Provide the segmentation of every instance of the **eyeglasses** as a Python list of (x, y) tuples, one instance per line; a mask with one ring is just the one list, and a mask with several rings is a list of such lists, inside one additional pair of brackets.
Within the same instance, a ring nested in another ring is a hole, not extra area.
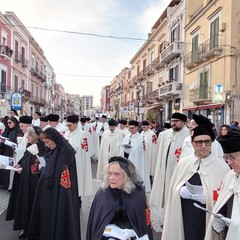
[(7, 123), (7, 124), (11, 124), (14, 123), (10, 121), (8, 122)]
[(201, 147), (203, 144), (204, 142), (205, 146), (209, 146), (213, 143), (212, 142), (211, 140), (197, 140), (199, 141), (194, 141), (194, 142), (197, 147)]
[(229, 160), (231, 161), (235, 161), (239, 155), (240, 152), (237, 152), (233, 154), (224, 154), (224, 156), (223, 157), (225, 161), (229, 161)]

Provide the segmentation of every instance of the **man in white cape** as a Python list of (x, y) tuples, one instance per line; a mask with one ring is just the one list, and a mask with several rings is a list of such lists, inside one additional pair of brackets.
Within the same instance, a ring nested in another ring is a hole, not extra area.
[(162, 240), (176, 239), (181, 240), (189, 239), (204, 240), (205, 232), (209, 219), (209, 214), (207, 214), (203, 211), (195, 207), (194, 204), (197, 204), (204, 208), (211, 209), (217, 199), (217, 193), (221, 185), (223, 179), (229, 170), (229, 166), (224, 161), (220, 161), (216, 156), (211, 153), (211, 145), (215, 137), (213, 130), (209, 127), (203, 126), (198, 126), (193, 130), (192, 143), (195, 153), (187, 157), (180, 160), (177, 164), (174, 170), (170, 185), (169, 190), (163, 227)]
[(154, 174), (155, 174), (157, 159), (158, 148), (157, 143), (157, 137), (154, 131), (150, 129), (150, 123), (147, 121), (143, 121), (141, 125), (141, 126), (143, 130), (141, 133), (143, 135), (145, 144), (146, 150), (145, 152), (148, 164), (151, 182), (153, 181)]
[(128, 123), (130, 133), (125, 136), (122, 142), (121, 150), (121, 156), (129, 159), (135, 166), (138, 171), (144, 182), (146, 192), (150, 192), (151, 191), (151, 187), (149, 174), (149, 170), (146, 156), (145, 152), (146, 150), (143, 136), (138, 132), (138, 128), (139, 124), (138, 122), (134, 120), (130, 120)]
[(109, 130), (109, 126), (107, 120), (106, 122), (107, 117), (104, 115), (102, 115), (102, 122), (97, 121), (95, 127), (94, 141), (95, 151), (95, 158), (98, 159), (99, 155), (99, 151), (100, 147), (101, 139), (103, 132), (107, 130), (108, 128)]
[(167, 198), (169, 189), (170, 182), (174, 168), (180, 157), (183, 140), (188, 136), (189, 132), (185, 124), (187, 118), (184, 114), (178, 113), (173, 113), (171, 119), (171, 124), (172, 128), (159, 133), (158, 140), (159, 148), (158, 153), (156, 169), (151, 193), (150, 198), (150, 205), (154, 207), (157, 211), (161, 211), (163, 214), (163, 211), (167, 202)]
[(78, 127), (79, 117), (76, 115), (71, 115), (67, 117), (67, 126), (69, 130), (64, 134), (64, 136), (75, 150), (76, 165), (78, 182), (78, 186), (79, 196), (88, 196), (92, 194), (93, 192), (92, 169), (91, 171), (91, 160), (89, 154), (88, 143), (86, 133)]
[[(194, 152), (194, 149), (191, 143), (191, 134), (193, 130), (198, 124), (203, 122), (208, 125), (211, 126), (213, 126), (212, 125), (211, 121), (202, 115), (201, 114), (199, 115), (193, 114), (192, 118), (189, 122), (188, 124), (189, 130), (190, 135), (185, 138), (182, 147), (182, 149), (180, 158), (182, 158), (186, 157), (190, 155)], [(218, 157), (218, 158), (223, 160), (223, 151), (221, 146), (219, 142), (215, 139), (212, 144), (211, 148), (211, 152)]]
[(219, 216), (212, 215), (210, 219), (205, 238), (205, 240), (220, 240), (224, 239), (229, 240), (240, 240), (240, 176), (239, 178), (240, 172), (240, 131), (237, 129), (233, 129), (224, 136), (219, 141), (223, 148), (225, 158), (232, 169), (225, 177), (216, 203), (211, 211)]
[(49, 114), (47, 118), (48, 118), (48, 122), (50, 126), (54, 128), (62, 135), (65, 135), (63, 134), (67, 131), (67, 127), (63, 125), (60, 121), (60, 116), (57, 114)]
[(108, 123), (110, 128), (103, 132), (99, 153), (98, 164), (97, 169), (97, 173), (96, 175), (97, 179), (102, 179), (103, 177), (102, 173), (104, 169), (104, 168), (108, 163), (109, 158), (116, 156), (119, 156), (120, 150), (121, 145), (123, 138), (121, 131), (117, 129), (117, 123), (114, 119), (110, 119)]

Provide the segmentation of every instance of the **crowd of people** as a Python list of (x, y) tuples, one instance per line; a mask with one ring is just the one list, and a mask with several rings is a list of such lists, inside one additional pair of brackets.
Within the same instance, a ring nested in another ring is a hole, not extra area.
[[(240, 238), (239, 224), (240, 220), (240, 183), (238, 177), (240, 173), (240, 132), (237, 121), (233, 121), (230, 125), (223, 124), (217, 133), (211, 120), (201, 115), (193, 114), (191, 119), (179, 112), (173, 113), (169, 121), (158, 127), (154, 121), (145, 120), (140, 123), (135, 120), (121, 120), (109, 119), (104, 115), (93, 119), (72, 114), (60, 121), (60, 116), (53, 113), (42, 117), (40, 112), (36, 112), (31, 116), (18, 116), (17, 112), (13, 110), (3, 120), (1, 125), (0, 146), (0, 183), (3, 189), (10, 191), (10, 197), (6, 217), (7, 221), (13, 220), (13, 230), (21, 230), (19, 237), (31, 240), (59, 240), (63, 239), (76, 240), (81, 239), (80, 220), (80, 210), (83, 196), (95, 195), (92, 203), (89, 216), (86, 236), (81, 237), (86, 240), (115, 239), (153, 239), (153, 230), (162, 232), (161, 240), (208, 240), (223, 239), (234, 240)], [(100, 189), (94, 194), (91, 160), (97, 161), (97, 169), (96, 178), (102, 182)], [(150, 222), (155, 220), (151, 214), (153, 208), (158, 214), (159, 229)]]

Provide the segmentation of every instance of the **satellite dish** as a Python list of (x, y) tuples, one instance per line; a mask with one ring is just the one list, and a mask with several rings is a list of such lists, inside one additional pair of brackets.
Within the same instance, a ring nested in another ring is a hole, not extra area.
[(191, 83), (186, 86), (191, 90), (194, 88), (195, 83)]

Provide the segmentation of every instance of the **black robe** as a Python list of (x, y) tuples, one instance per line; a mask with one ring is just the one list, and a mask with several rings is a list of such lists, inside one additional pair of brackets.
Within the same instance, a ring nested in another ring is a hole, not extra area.
[[(19, 128), (18, 124), (13, 128), (6, 127), (5, 131), (3, 132), (2, 136), (7, 138), (12, 142), (17, 143), (17, 137), (20, 136), (24, 136)], [(4, 185), (3, 186), (3, 189), (6, 190), (8, 189), (10, 180), (10, 171), (8, 170), (0, 169), (0, 184)], [(13, 148), (2, 143), (1, 146), (1, 155), (7, 156), (9, 157), (13, 157), (14, 151), (14, 149)]]
[(151, 226), (147, 224), (146, 219), (146, 215), (145, 210), (147, 209), (146, 200), (146, 196), (144, 191), (137, 189), (130, 194), (125, 193), (121, 190), (108, 188), (104, 190), (100, 188), (94, 198), (91, 208), (89, 216), (87, 229), (86, 240), (99, 240), (103, 239), (103, 233), (106, 226), (111, 223), (117, 212), (119, 205), (119, 194), (121, 194), (121, 198), (130, 224), (138, 236), (141, 237), (147, 234), (150, 240), (154, 239), (153, 238)]
[[(61, 146), (57, 145), (57, 149), (50, 151), (44, 155), (46, 162), (46, 166), (42, 171), (37, 187), (33, 209), (28, 232), (27, 239), (52, 240), (81, 240), (80, 229), (80, 224), (78, 190), (76, 168), (74, 153), (74, 151), (67, 141), (62, 142), (61, 138)], [(49, 131), (53, 131), (51, 128)]]
[[(14, 176), (13, 184), (8, 206), (6, 217), (6, 220), (14, 220), (13, 230), (24, 230), (25, 233), (27, 233), (29, 223), (36, 190), (40, 174), (39, 165), (39, 161), (36, 155), (32, 155), (28, 150), (26, 150), (23, 157), (19, 162), (22, 168), (21, 174), (15, 173)], [(42, 142), (37, 143), (39, 151), (39, 155), (41, 156), (45, 150), (43, 146)]]

